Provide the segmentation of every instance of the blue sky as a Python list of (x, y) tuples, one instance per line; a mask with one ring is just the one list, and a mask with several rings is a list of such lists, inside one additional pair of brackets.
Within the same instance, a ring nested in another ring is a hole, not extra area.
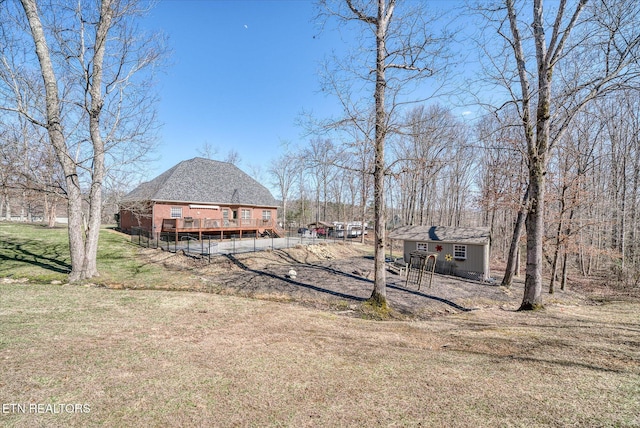
[(159, 111), (161, 145), (155, 171), (150, 172), (152, 176), (169, 168), (178, 162), (198, 155), (198, 150), (206, 143), (218, 148), (217, 158), (224, 158), (231, 148), (239, 153), (241, 160), (240, 167), (248, 171), (249, 165), (261, 165), (265, 170), (270, 160), (281, 153), (281, 141), (299, 142), (302, 130), (294, 124), (302, 110), (311, 110), (315, 114), (327, 116), (336, 105), (336, 100), (319, 93), (318, 68), (324, 56), (342, 42), (338, 36), (320, 32), (313, 20), (315, 9), (311, 1), (281, 0), (228, 1), (216, 0), (160, 0), (147, 19), (148, 27), (162, 30), (167, 35), (172, 52), (167, 69), (159, 77), (160, 106)]
[[(283, 153), (282, 142), (303, 145), (308, 139), (296, 122), (302, 111), (312, 112), (316, 118), (338, 117), (342, 112), (335, 96), (321, 93), (318, 72), (322, 62), (332, 51), (343, 52), (349, 42), (348, 33), (342, 34), (333, 27), (321, 32), (315, 18), (317, 11), (312, 0), (160, 0), (144, 23), (151, 29), (160, 30), (168, 37), (169, 47), (172, 51), (167, 69), (159, 77), (160, 103), (158, 107), (161, 125), (158, 160), (147, 174), (151, 178), (183, 160), (198, 156), (198, 151), (206, 143), (218, 149), (217, 158), (223, 160), (231, 149), (241, 157), (240, 167), (251, 174), (252, 166), (260, 166), (264, 173), (272, 159)], [(430, 0), (430, 6), (440, 9), (462, 4), (452, 0)]]

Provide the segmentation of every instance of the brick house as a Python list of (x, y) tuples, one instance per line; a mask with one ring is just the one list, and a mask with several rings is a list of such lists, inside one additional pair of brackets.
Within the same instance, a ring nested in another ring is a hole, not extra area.
[(224, 238), (232, 235), (239, 236), (250, 234), (269, 234), (278, 235), (277, 216), (277, 204), (269, 190), (231, 163), (223, 162), (196, 157), (179, 163), (150, 181), (141, 184), (121, 200), (118, 218), (119, 229), (127, 233), (140, 233), (151, 234), (155, 237), (162, 233), (175, 235), (176, 240), (183, 234), (197, 235), (200, 240), (203, 235)]

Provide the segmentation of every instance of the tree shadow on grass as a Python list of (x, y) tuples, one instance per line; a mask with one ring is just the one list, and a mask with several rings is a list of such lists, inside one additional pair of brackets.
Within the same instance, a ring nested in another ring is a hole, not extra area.
[(621, 374), (630, 372), (628, 370), (608, 367), (601, 365), (592, 364), (588, 362), (583, 362), (558, 358), (548, 357), (550, 358), (543, 358), (512, 354), (506, 355), (500, 355), (490, 352), (477, 351), (466, 349), (459, 349), (455, 347), (451, 347), (451, 349), (463, 353), (484, 356), (497, 359), (504, 361), (509, 361), (520, 362), (526, 364), (532, 365), (540, 364), (544, 366), (553, 365), (568, 368), (579, 368), (601, 372), (617, 373)]
[[(293, 285), (343, 298), (362, 302), (368, 299), (359, 297), (297, 281), (291, 278), (284, 277), (261, 270), (251, 269), (232, 255), (229, 254), (225, 256), (233, 263), (245, 271), (251, 272), (257, 275), (266, 276), (286, 282)], [(388, 283), (387, 287), (398, 291), (407, 293), (446, 304), (462, 312), (468, 312), (474, 309), (464, 307), (446, 299), (399, 287)], [(314, 264), (302, 264), (305, 268), (321, 270), (331, 274), (345, 277), (350, 279), (373, 284), (374, 280), (336, 269), (331, 267)]]
[(224, 255), (233, 263), (242, 269), (260, 276), (265, 276), (289, 283), (290, 284), (309, 289), (315, 291), (332, 295), (337, 297), (362, 302), (367, 300), (361, 297), (351, 295), (320, 287), (298, 281), (291, 278), (284, 277), (260, 270), (252, 269), (230, 254)]
[(449, 300), (439, 297), (422, 293), (421, 292), (399, 287), (395, 285), (391, 284), (387, 284), (387, 288), (389, 288), (400, 291), (412, 294), (418, 296), (433, 300), (443, 303), (463, 312), (469, 312), (475, 310), (472, 308), (467, 308), (457, 304)]
[[(404, 292), (425, 298), (437, 301), (448, 305), (458, 310), (465, 312), (473, 311), (473, 309), (464, 307), (446, 299), (401, 287), (387, 282), (387, 288), (393, 289), (399, 291)], [(330, 273), (347, 277), (353, 279), (373, 284), (373, 280), (349, 273), (330, 267), (313, 264), (308, 267), (320, 269)]]
[[(36, 266), (40, 268), (58, 273), (67, 274), (71, 271), (71, 265), (65, 261), (69, 254), (65, 251), (61, 251), (60, 245), (48, 245), (41, 241), (30, 240), (18, 242), (3, 239), (0, 249), (0, 261), (15, 262)], [(33, 249), (40, 250), (36, 253)]]

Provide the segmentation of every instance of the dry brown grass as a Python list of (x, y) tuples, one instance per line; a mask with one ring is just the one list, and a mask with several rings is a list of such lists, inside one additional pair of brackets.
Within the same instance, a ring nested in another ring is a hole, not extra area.
[(490, 308), (414, 322), (397, 321), (379, 322), (347, 317), (290, 304), (203, 293), (168, 292), (22, 284), (0, 284), (0, 400), (4, 403), (89, 403), (89, 414), (0, 414), (0, 426), (294, 426), (640, 426), (640, 303), (616, 302), (595, 306), (551, 306), (543, 312), (526, 313)]
[[(159, 251), (137, 249), (109, 240), (102, 250), (100, 286), (36, 285), (19, 279), (22, 272), (37, 272), (33, 278), (49, 278), (46, 264), (7, 255), (14, 265), (0, 284), (0, 406), (0, 426), (514, 426), (640, 426), (640, 301), (629, 296), (622, 302), (609, 292), (597, 292), (597, 305), (572, 282), (572, 291), (545, 298), (547, 309), (536, 313), (515, 313), (522, 291), (519, 283), (510, 290), (439, 277), (432, 288), (416, 293), (398, 286), (389, 287), (388, 296), (400, 314), (395, 321), (370, 321), (360, 302), (370, 294), (371, 282), (352, 271), (370, 269), (365, 247), (344, 245), (302, 248), (217, 258), (213, 264)], [(89, 414), (24, 414), (11, 411), (11, 404), (61, 404), (88, 404)], [(300, 271), (295, 282), (285, 278), (291, 265)], [(45, 245), (33, 238), (32, 252)], [(461, 313), (459, 305), (476, 310)]]

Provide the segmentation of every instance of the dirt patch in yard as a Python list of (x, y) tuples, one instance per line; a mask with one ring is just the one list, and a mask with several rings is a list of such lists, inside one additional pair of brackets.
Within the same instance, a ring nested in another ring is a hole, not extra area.
[[(373, 258), (369, 247), (333, 243), (298, 247), (287, 249), (214, 257), (211, 261), (154, 250), (145, 250), (143, 256), (153, 263), (161, 263), (168, 269), (188, 272), (192, 281), (185, 287), (191, 290), (277, 301), (289, 302), (354, 316), (373, 316), (363, 304), (370, 295), (373, 288)], [(414, 283), (407, 283), (404, 277), (387, 271), (387, 299), (392, 309), (391, 318), (400, 319), (424, 319), (439, 315), (464, 312), (485, 308), (518, 309), (523, 293), (523, 282), (516, 280), (511, 288), (444, 275), (435, 274), (430, 288), (428, 281), (419, 287)], [(545, 298), (545, 304), (575, 305), (585, 302), (585, 297), (572, 291), (564, 291)]]

